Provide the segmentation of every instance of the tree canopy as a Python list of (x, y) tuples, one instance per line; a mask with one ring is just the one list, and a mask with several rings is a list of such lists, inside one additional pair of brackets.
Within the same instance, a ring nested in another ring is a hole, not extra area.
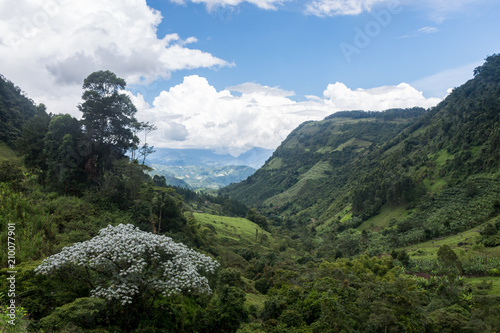
[(79, 110), (83, 113), (82, 118), (82, 123), (85, 134), (91, 144), (90, 165), (98, 169), (98, 173), (102, 174), (103, 170), (111, 168), (112, 161), (120, 158), (139, 141), (133, 130), (139, 126), (135, 116), (137, 110), (128, 96), (120, 91), (124, 89), (126, 85), (125, 81), (109, 71), (99, 71), (91, 74), (84, 80), (83, 89), (85, 90), (82, 96), (84, 102), (79, 106)]

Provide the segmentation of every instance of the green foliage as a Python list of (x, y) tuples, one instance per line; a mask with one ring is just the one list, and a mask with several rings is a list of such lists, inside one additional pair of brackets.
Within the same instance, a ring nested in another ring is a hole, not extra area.
[(106, 307), (106, 303), (103, 299), (86, 297), (84, 298), (79, 298), (72, 302), (57, 308), (48, 316), (41, 319), (39, 326), (42, 330), (57, 331), (64, 329), (72, 331), (80, 329), (88, 329), (96, 327), (105, 322), (105, 316), (104, 311)]
[(241, 278), (241, 272), (233, 268), (226, 268), (219, 273), (219, 282), (222, 286), (226, 285), (234, 287), (240, 287), (244, 284)]
[(43, 151), (46, 157), (46, 161), (48, 169), (47, 180), (51, 188), (57, 189), (66, 194), (70, 193), (76, 194), (81, 192), (80, 184), (85, 183), (86, 177), (83, 164), (83, 153), (79, 146), (82, 142), (83, 136), (78, 120), (67, 114), (63, 115), (61, 114), (53, 117), (50, 121), (44, 140), (44, 147)]
[(36, 108), (35, 115), (23, 125), (21, 137), (16, 141), (17, 150), (24, 155), (23, 162), (29, 169), (34, 171), (39, 177), (39, 181), (43, 184), (47, 173), (48, 167), (44, 150), (44, 138), (48, 128), (51, 117), (46, 112), (46, 107), (42, 104)]
[(236, 332), (240, 325), (248, 320), (248, 312), (244, 305), (245, 299), (245, 293), (240, 288), (228, 286), (223, 286), (207, 307), (205, 311), (201, 312), (196, 319), (198, 331), (201, 333), (225, 333)]
[(18, 160), (15, 159), (11, 160), (0, 160), (0, 182), (10, 182), (17, 183), (23, 179), (24, 175), (23, 176), (22, 163)]
[(446, 269), (450, 269), (457, 270), (457, 272), (460, 272), (461, 268), (461, 263), (456, 254), (448, 245), (444, 245), (439, 248), (439, 249), (437, 253), (437, 258), (439, 263)]
[(109, 71), (99, 71), (91, 74), (84, 80), (83, 89), (85, 90), (82, 96), (84, 102), (78, 107), (82, 114), (82, 125), (84, 126), (86, 138), (89, 142), (90, 156), (86, 163), (87, 173), (90, 177), (102, 176), (106, 170), (110, 170), (114, 161), (123, 157), (127, 151), (137, 143), (138, 139), (134, 134), (133, 129), (141, 126), (134, 117), (137, 111), (128, 96), (119, 92), (126, 87), (125, 81)]
[(4, 76), (0, 74), (0, 140), (5, 142), (11, 146), (13, 146), (17, 138), (21, 136), (23, 126), (25, 125), (27, 121), (35, 115), (35, 106), (33, 101), (26, 97), (25, 93), (11, 82), (7, 80)]
[(252, 208), (247, 212), (246, 219), (247, 219), (255, 223), (265, 230), (269, 232), (269, 228), (268, 223), (266, 217), (260, 214), (255, 210), (257, 209)]
[(460, 332), (470, 332), (466, 328), (468, 323), (470, 319), (470, 313), (466, 310), (458, 305), (456, 304), (447, 308), (440, 309), (430, 314), (430, 318), (432, 325), (434, 331), (441, 332), (451, 333)]
[[(0, 243), (5, 244), (5, 226), (10, 222), (16, 225), (16, 259), (18, 299), (32, 322), (30, 330), (73, 332), (85, 331), (144, 332), (458, 332), (495, 332), (500, 324), (498, 281), (500, 258), (498, 254), (500, 180), (498, 174), (500, 155), (499, 81), (500, 56), (494, 55), (475, 71), (475, 78), (458, 88), (434, 109), (388, 110), (384, 112), (339, 112), (319, 122), (306, 122), (290, 134), (262, 169), (243, 182), (221, 190), (218, 196), (166, 186), (166, 177), (148, 177), (148, 167), (122, 157), (129, 147), (134, 155), (141, 152), (136, 136), (143, 126), (134, 119), (135, 111), (128, 98), (118, 92), (126, 83), (108, 70), (91, 74), (84, 82), (84, 119), (80, 122), (68, 115), (48, 116), (43, 106), (24, 108), (19, 88), (12, 90), (8, 102), (0, 81), (0, 133), (11, 140), (20, 136), (25, 165), (17, 164), (12, 153), (0, 170)], [(139, 306), (126, 308), (88, 297), (93, 287), (77, 277), (95, 276), (79, 267), (65, 267), (50, 278), (33, 274), (42, 259), (74, 243), (93, 238), (103, 226), (133, 222), (144, 231), (164, 234), (218, 257), (223, 268), (208, 280), (216, 288), (214, 295), (178, 295), (150, 297)], [(484, 276), (493, 283), (465, 279), (457, 274)], [(255, 207), (250, 211), (228, 194)], [(5, 253), (0, 252), (0, 264), (6, 266)], [(0, 276), (5, 279), (7, 268), (1, 269)], [(143, 145), (143, 158), (150, 147)]]
[(12, 299), (7, 299), (6, 295), (2, 292), (0, 292), (0, 327), (4, 327), (3, 328), (2, 332), (10, 333), (21, 332), (25, 332), (27, 329), (30, 322), (27, 317), (27, 313), (25, 309), (17, 304), (11, 304), (10, 301)]

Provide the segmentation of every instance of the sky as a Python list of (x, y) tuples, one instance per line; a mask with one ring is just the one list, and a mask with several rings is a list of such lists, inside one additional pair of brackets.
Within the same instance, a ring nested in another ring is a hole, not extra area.
[(96, 70), (110, 70), (127, 81), (126, 91), (138, 109), (136, 118), (156, 125), (157, 130), (148, 135), (148, 142), (156, 147), (177, 148), (200, 148), (237, 155), (254, 147), (274, 149), (302, 122), (321, 119), (339, 110), (383, 110), (396, 107), (434, 107), (454, 88), (472, 78), (473, 69), (482, 64), (487, 56), (500, 52), (500, 2), (496, 0), (147, 0), (42, 0), (16, 1), (0, 0), (0, 73), (20, 87), (36, 103), (44, 103), (51, 114), (67, 113), (80, 118), (77, 106), (81, 101), (83, 79)]

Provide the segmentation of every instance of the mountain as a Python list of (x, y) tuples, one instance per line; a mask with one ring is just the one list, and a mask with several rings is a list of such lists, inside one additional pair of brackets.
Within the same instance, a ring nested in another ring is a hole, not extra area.
[(31, 99), (27, 98), (20, 88), (15, 85), (0, 74), (0, 140), (12, 145), (17, 138), (21, 135), (22, 127), (28, 120), (34, 116), (36, 107)]
[(244, 165), (237, 166), (232, 165), (226, 166), (210, 166), (190, 165), (180, 166), (151, 164), (154, 170), (150, 172), (151, 176), (157, 174), (161, 176), (165, 176), (167, 185), (189, 188), (190, 189), (218, 189), (229, 184), (241, 181), (254, 173), (255, 169)]
[(227, 154), (218, 154), (206, 149), (182, 149), (160, 148), (155, 148), (155, 152), (148, 156), (147, 163), (152, 164), (178, 166), (201, 166), (205, 167), (210, 166), (219, 166), (240, 165), (249, 166), (256, 169), (262, 166), (271, 155), (273, 151), (272, 150), (255, 147), (237, 157)]
[[(410, 126), (413, 121), (424, 115), (426, 111), (420, 107), (412, 109), (395, 109), (382, 112), (370, 112), (356, 111), (335, 113), (322, 121), (311, 121), (304, 123), (292, 132), (274, 153), (264, 166), (248, 179), (238, 184), (234, 184), (223, 190), (232, 196), (250, 205), (272, 205), (281, 211), (286, 211), (288, 206), (297, 199), (303, 201), (305, 196), (311, 202), (326, 199), (325, 194), (341, 184), (346, 184), (352, 181), (351, 173), (360, 159), (399, 134)], [(330, 184), (331, 181), (338, 185)]]
[(474, 70), (474, 78), (454, 90), (443, 102), (431, 109), (388, 110), (384, 112), (339, 112), (317, 122), (305, 122), (289, 135), (263, 167), (245, 181), (231, 185), (221, 191), (246, 204), (255, 206), (270, 215), (292, 220), (299, 225), (307, 224), (324, 234), (357, 228), (364, 222), (370, 223), (372, 231), (385, 229), (371, 240), (371, 246), (400, 246), (466, 230), (498, 216), (500, 212), (500, 89), (500, 55), (489, 56), (484, 65)]
[(260, 148), (253, 148), (237, 157), (227, 154), (218, 154), (209, 150), (199, 149), (180, 149), (156, 148), (154, 153), (148, 156), (146, 163), (155, 169), (151, 173), (165, 176), (168, 185), (183, 187), (188, 187), (194, 189), (202, 188), (213, 189), (218, 189), (229, 184), (243, 180), (254, 173), (256, 169), (263, 165), (272, 153), (272, 150)]

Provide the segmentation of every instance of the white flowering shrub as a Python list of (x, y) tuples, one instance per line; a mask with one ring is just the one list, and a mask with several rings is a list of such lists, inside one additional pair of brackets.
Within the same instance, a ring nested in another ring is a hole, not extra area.
[(37, 274), (49, 274), (60, 268), (72, 265), (80, 266), (86, 270), (92, 286), (91, 296), (120, 301), (122, 305), (131, 304), (135, 298), (145, 298), (160, 294), (168, 296), (184, 291), (198, 293), (211, 293), (207, 278), (200, 273), (213, 273), (219, 264), (208, 256), (199, 253), (182, 244), (174, 242), (171, 238), (142, 231), (131, 224), (125, 225), (121, 224), (117, 226), (109, 226), (101, 230), (97, 236), (88, 241), (77, 243), (70, 247), (66, 247), (59, 253), (46, 258), (35, 270)]

